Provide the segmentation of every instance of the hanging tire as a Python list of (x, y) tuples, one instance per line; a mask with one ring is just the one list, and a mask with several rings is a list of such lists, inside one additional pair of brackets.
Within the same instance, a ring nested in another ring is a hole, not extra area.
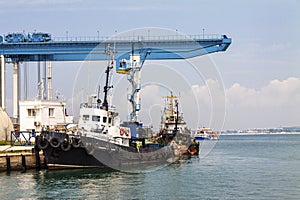
[(62, 150), (65, 151), (69, 151), (71, 149), (71, 145), (69, 141), (68, 140), (64, 140), (61, 144), (62, 145), (60, 145)]
[(58, 138), (54, 137), (53, 136), (50, 140), (50, 145), (54, 148), (58, 148), (61, 144)]
[(42, 150), (46, 149), (49, 145), (49, 142), (46, 138), (39, 136), (37, 138), (37, 147)]
[(79, 148), (81, 145), (81, 140), (79, 138), (73, 137), (72, 140), (72, 146), (75, 148)]

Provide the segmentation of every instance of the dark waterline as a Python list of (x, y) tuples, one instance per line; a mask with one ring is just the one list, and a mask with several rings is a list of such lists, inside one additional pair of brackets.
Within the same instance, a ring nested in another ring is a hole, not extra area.
[(300, 199), (300, 135), (255, 135), (251, 136), (222, 136), (208, 155), (203, 158), (194, 157), (187, 160), (180, 161), (160, 170), (141, 174), (125, 173), (108, 169), (78, 170), (40, 171), (14, 172), (0, 174), (0, 191), (1, 199), (116, 199)]

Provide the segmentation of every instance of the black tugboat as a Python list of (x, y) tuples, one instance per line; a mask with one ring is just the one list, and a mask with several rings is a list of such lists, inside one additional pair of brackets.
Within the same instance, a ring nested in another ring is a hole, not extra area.
[(89, 96), (87, 102), (80, 105), (80, 113), (78, 126), (78, 130), (73, 133), (63, 132), (56, 132), (44, 130), (36, 138), (36, 150), (43, 150), (43, 152), (48, 169), (75, 168), (108, 167), (114, 168), (120, 170), (126, 170), (131, 171), (149, 169), (153, 169), (173, 162), (179, 158), (173, 151), (177, 148), (176, 144), (170, 143), (145, 143), (145, 138), (139, 138), (133, 137), (145, 131), (141, 124), (137, 122), (130, 122), (121, 124), (117, 112), (108, 104), (107, 97), (108, 90), (113, 87), (109, 85), (109, 74), (113, 64), (112, 51), (107, 51), (108, 61), (106, 72), (106, 80), (104, 88), (104, 94), (103, 103), (98, 96)]

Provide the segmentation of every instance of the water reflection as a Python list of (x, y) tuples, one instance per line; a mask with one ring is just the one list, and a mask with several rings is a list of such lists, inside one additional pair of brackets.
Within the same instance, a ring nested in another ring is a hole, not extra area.
[(160, 184), (164, 183), (164, 186), (169, 181), (169, 177), (176, 177), (177, 172), (181, 170), (185, 165), (193, 162), (197, 158), (180, 160), (179, 160), (163, 169), (149, 173), (127, 173), (114, 170), (109, 168), (97, 169), (58, 170), (49, 171), (45, 170), (37, 171), (29, 170), (25, 173), (17, 172), (12, 172), (9, 174), (2, 173), (0, 176), (0, 193), (12, 199), (70, 199), (68, 198), (77, 199), (148, 199), (147, 194), (155, 194), (155, 191), (160, 191), (162, 194), (165, 186), (161, 188)]
[(35, 191), (36, 190), (40, 192), (39, 198), (51, 198), (55, 199), (60, 198), (96, 198), (105, 196), (108, 198), (114, 198), (116, 192), (109, 192), (109, 186), (114, 186), (115, 190), (120, 190), (122, 184), (126, 178), (126, 174), (114, 170), (108, 169), (85, 169), (83, 170), (69, 170), (47, 171), (42, 171), (35, 173), (34, 178), (36, 185)]

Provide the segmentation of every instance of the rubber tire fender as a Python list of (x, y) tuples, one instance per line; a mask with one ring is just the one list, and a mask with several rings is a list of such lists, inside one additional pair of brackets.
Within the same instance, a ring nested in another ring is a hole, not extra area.
[(52, 137), (50, 140), (50, 145), (54, 148), (58, 148), (61, 144), (61, 143), (57, 137)]
[(72, 139), (72, 146), (75, 148), (79, 148), (81, 146), (81, 142), (80, 138), (74, 137)]
[(49, 145), (49, 141), (47, 140), (48, 139), (40, 136), (37, 136), (37, 147), (42, 150), (46, 149)]
[(61, 144), (62, 145), (60, 145), (62, 150), (65, 151), (69, 151), (71, 148), (72, 147), (69, 141), (68, 140), (64, 140)]

